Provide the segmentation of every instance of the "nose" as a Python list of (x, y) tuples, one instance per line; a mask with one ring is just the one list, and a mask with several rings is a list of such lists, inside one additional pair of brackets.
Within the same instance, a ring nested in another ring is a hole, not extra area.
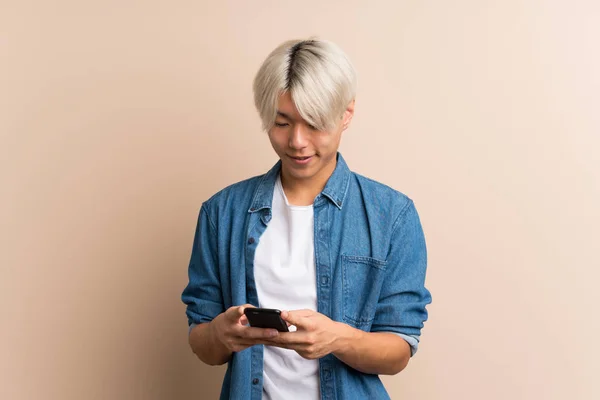
[(288, 144), (290, 148), (298, 150), (307, 147), (308, 141), (308, 135), (307, 128), (302, 124), (295, 124), (292, 129), (290, 133), (289, 142)]

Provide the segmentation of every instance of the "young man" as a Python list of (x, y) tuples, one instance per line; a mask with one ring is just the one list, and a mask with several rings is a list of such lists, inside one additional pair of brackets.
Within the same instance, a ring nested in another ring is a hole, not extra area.
[[(182, 294), (190, 326), (189, 344), (200, 359), (210, 365), (228, 364), (220, 399), (389, 399), (377, 374), (396, 374), (404, 368), (417, 347), (431, 297), (424, 285), (426, 269), (426, 247), (418, 215), (411, 200), (395, 190), (350, 171), (338, 150), (343, 130), (347, 129), (353, 117), (356, 81), (354, 69), (344, 53), (333, 43), (318, 40), (286, 41), (269, 55), (258, 72), (254, 82), (255, 103), (272, 145), (280, 160), (268, 173), (227, 187), (202, 204), (189, 267), (189, 283)], [(254, 306), (281, 309), (283, 319), (297, 329), (284, 333), (249, 326), (243, 309)]]

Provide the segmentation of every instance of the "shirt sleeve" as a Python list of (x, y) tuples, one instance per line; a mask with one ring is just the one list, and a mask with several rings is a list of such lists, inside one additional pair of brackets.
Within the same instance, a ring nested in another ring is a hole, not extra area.
[(189, 327), (188, 334), (188, 335), (191, 334), (192, 329), (196, 327), (197, 325), (198, 327), (198, 324), (192, 323), (191, 323)]
[(209, 322), (224, 311), (224, 307), (218, 268), (217, 247), (217, 237), (215, 225), (210, 219), (206, 203), (201, 208), (198, 219), (188, 271), (189, 281), (182, 294), (182, 301), (187, 305), (186, 312), (189, 325)]
[(409, 201), (398, 217), (394, 225), (389, 253), (387, 260), (386, 276), (376, 309), (371, 331), (376, 332), (389, 332), (399, 334), (411, 345), (411, 354), (416, 353), (422, 328), (428, 316), (426, 308), (427, 304), (431, 303), (431, 294), (424, 286), (426, 272), (427, 260), (425, 240), (419, 217), (412, 201)]
[(411, 353), (411, 358), (417, 352), (420, 339), (419, 336), (413, 335), (406, 335), (394, 332), (388, 332), (390, 333), (398, 335), (406, 341), (410, 347)]

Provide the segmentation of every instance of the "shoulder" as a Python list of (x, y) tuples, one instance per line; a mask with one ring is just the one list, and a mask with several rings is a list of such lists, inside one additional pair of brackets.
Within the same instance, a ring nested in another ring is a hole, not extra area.
[(255, 176), (232, 184), (222, 189), (210, 197), (206, 202), (209, 203), (217, 203), (227, 198), (232, 197), (238, 197), (248, 195), (252, 196), (257, 187), (265, 176), (265, 174)]
[(214, 194), (202, 204), (202, 207), (206, 209), (210, 214), (217, 214), (229, 209), (239, 209), (243, 212), (246, 212), (258, 186), (260, 185), (266, 174), (261, 174), (229, 185)]
[(353, 172), (352, 187), (352, 193), (350, 197), (358, 201), (353, 201), (354, 206), (364, 208), (368, 216), (371, 220), (385, 231), (391, 233), (407, 225), (416, 225), (420, 224), (420, 219), (412, 199), (405, 194), (385, 184), (359, 174)]
[(391, 215), (396, 217), (405, 212), (409, 207), (413, 206), (413, 200), (403, 193), (387, 185), (362, 175), (353, 172), (353, 181), (365, 202), (370, 203), (382, 210), (387, 210)]

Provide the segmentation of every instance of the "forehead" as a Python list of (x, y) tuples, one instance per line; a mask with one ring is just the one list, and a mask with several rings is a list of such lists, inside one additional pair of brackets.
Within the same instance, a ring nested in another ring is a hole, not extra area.
[(297, 120), (303, 120), (297, 109), (289, 92), (285, 92), (285, 93), (279, 96), (277, 109), (278, 115), (289, 118)]

